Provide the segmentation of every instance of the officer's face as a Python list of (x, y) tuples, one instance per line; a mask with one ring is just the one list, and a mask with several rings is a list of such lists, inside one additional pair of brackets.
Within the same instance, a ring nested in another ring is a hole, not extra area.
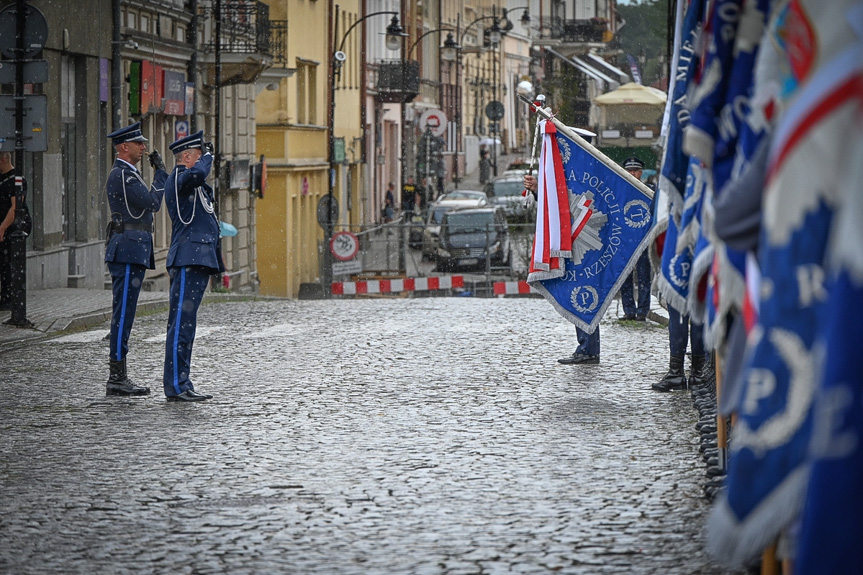
[(188, 168), (190, 168), (195, 165), (195, 164), (202, 155), (202, 151), (196, 148), (192, 148), (183, 152), (181, 156), (181, 164)]
[(627, 171), (637, 179), (640, 181), (642, 176), (642, 170), (638, 169), (627, 169)]
[(121, 144), (128, 159), (133, 165), (138, 163), (142, 158), (146, 150), (146, 142), (125, 142), (127, 143)]

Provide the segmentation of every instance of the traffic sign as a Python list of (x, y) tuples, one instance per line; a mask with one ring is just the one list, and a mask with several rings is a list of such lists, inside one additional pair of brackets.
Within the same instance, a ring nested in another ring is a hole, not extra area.
[(337, 199), (330, 194), (322, 196), (317, 206), (317, 220), (320, 226), (325, 229), (334, 225), (338, 222), (338, 216), (339, 208)]
[(25, 23), (23, 33), (24, 52), (16, 55), (17, 31), (17, 4), (10, 4), (0, 11), (0, 54), (9, 59), (30, 59), (42, 51), (48, 35), (48, 29), (47, 22), (42, 12), (32, 5), (25, 4)]
[(330, 248), (331, 252), (335, 258), (341, 261), (348, 261), (355, 258), (359, 251), (359, 241), (356, 235), (347, 231), (341, 231), (334, 234), (330, 241)]
[(427, 128), (436, 136), (440, 136), (445, 132), (448, 121), (447, 116), (441, 110), (433, 109), (427, 109), (421, 116), (419, 122), (420, 129), (424, 130)]
[(497, 121), (503, 118), (505, 109), (503, 103), (495, 100), (488, 103), (486, 107), (485, 112), (487, 118), (493, 121)]

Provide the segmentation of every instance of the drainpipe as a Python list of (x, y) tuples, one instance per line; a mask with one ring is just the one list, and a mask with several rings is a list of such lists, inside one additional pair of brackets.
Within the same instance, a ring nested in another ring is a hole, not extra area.
[(119, 129), (122, 123), (121, 85), (122, 79), (121, 44), (121, 0), (112, 0), (112, 9), (113, 31), (111, 50), (111, 73), (112, 79), (111, 92), (112, 114), (112, 131)]
[[(193, 83), (197, 99), (197, 73), (198, 51), (198, 0), (191, 0), (190, 7), (192, 14), (190, 25), (187, 31), (187, 41), (192, 47), (192, 53), (187, 68), (188, 81)], [(190, 127), (189, 134), (197, 133), (197, 115), (194, 110), (186, 110), (186, 115), (188, 115), (190, 120)]]

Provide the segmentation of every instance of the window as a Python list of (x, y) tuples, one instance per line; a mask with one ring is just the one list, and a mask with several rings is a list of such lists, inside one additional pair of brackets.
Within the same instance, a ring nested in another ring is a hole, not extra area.
[(129, 11), (127, 14), (127, 28), (131, 30), (137, 30), (137, 13)]
[(140, 29), (142, 32), (149, 33), (150, 29), (150, 16), (142, 14), (140, 20)]
[(301, 124), (317, 124), (317, 64), (313, 62), (298, 60), (297, 65), (297, 122)]
[(179, 42), (187, 42), (186, 35), (186, 27), (178, 24), (176, 28), (176, 40)]

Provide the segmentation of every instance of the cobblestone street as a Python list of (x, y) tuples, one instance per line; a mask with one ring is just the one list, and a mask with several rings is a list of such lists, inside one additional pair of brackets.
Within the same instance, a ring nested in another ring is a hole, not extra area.
[(0, 573), (378, 574), (621, 573), (722, 574), (703, 551), (702, 526), (709, 507), (700, 490), (705, 475), (694, 424), (698, 416), (687, 393), (659, 394), (649, 388), (668, 368), (667, 331), (655, 324), (620, 324), (616, 302), (602, 323), (602, 364), (564, 367), (555, 360), (575, 350), (575, 330), (543, 300), (451, 297), (313, 301), (252, 301), (204, 304), (199, 313), (192, 372), (196, 388), (216, 397), (200, 404), (167, 403), (161, 385), (166, 312), (138, 317), (130, 344), (129, 375), (154, 391), (145, 399), (105, 398), (108, 327), (3, 348), (0, 395)]

